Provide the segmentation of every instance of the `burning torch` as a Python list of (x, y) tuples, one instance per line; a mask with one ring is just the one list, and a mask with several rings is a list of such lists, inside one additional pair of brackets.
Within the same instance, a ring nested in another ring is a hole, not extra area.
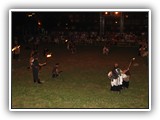
[(47, 58), (48, 58), (52, 57), (52, 53), (48, 53), (47, 55), (46, 53), (46, 61), (47, 63)]
[(41, 70), (41, 67), (46, 65), (47, 63), (47, 58), (48, 58), (52, 57), (52, 53), (48, 53), (47, 55), (46, 53), (46, 62), (42, 63), (43, 64), (39, 64)]
[(20, 48), (20, 44), (19, 46), (15, 46), (12, 50), (12, 52)]

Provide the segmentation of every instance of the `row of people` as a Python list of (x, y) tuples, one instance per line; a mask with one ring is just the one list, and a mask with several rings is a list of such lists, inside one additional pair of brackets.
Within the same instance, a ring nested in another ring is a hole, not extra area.
[[(69, 31), (63, 31), (61, 32), (51, 32), (44, 35), (39, 35), (39, 37), (35, 36), (28, 37), (24, 37), (26, 42), (27, 43), (35, 41), (46, 42), (60, 43), (64, 43), (65, 39), (74, 39), (74, 42), (78, 44), (82, 44), (80, 43), (87, 44), (97, 44), (97, 42), (104, 41), (108, 41), (112, 42), (116, 44), (118, 42), (126, 42), (137, 43), (142, 39), (142, 35), (138, 34), (131, 33), (124, 33), (122, 34), (118, 32), (105, 32), (103, 36), (102, 36), (97, 32), (85, 32)], [(36, 45), (36, 42), (35, 43)]]

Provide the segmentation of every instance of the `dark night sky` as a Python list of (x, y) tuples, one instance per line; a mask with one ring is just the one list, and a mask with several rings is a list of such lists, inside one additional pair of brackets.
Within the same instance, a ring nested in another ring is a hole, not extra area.
[[(24, 31), (24, 29), (30, 31), (30, 29), (34, 30), (35, 28), (39, 27), (37, 23), (38, 23), (39, 20), (42, 24), (41, 27), (50, 32), (51, 31), (63, 31), (67, 30), (82, 31), (99, 31), (100, 27), (100, 12), (36, 12), (32, 11), (34, 12), (12, 12), (12, 30), (13, 32), (20, 31)], [(124, 22), (124, 26), (129, 33), (130, 30), (134, 31), (142, 28), (141, 32), (142, 30), (147, 31), (148, 27), (148, 12), (123, 12), (124, 18), (127, 14), (128, 18), (125, 18)], [(103, 14), (106, 12), (101, 12), (105, 18), (105, 24), (108, 31), (112, 31), (112, 27), (114, 27), (115, 31), (118, 31), (119, 27), (119, 24), (115, 24), (115, 21), (120, 21), (120, 13), (119, 15), (115, 15), (114, 12), (109, 12), (109, 14), (114, 14), (112, 15), (107, 15)], [(36, 14), (31, 17), (28, 17), (28, 14), (30, 14), (34, 13)], [(134, 29), (131, 28), (135, 27), (134, 28)]]
[[(99, 15), (96, 13), (92, 13), (82, 12), (84, 13), (80, 12), (76, 13), (71, 12), (73, 13), (65, 12), (34, 12), (39, 18), (44, 20), (47, 21), (53, 21), (58, 19), (59, 18), (63, 18), (62, 21), (64, 21), (68, 16), (73, 15), (71, 16), (76, 16), (77, 14), (81, 16), (95, 15)], [(26, 13), (28, 12), (12, 12), (12, 20), (16, 20), (14, 21), (16, 24), (20, 24), (25, 23), (26, 19), (28, 19), (27, 14), (31, 13), (30, 12)]]
[[(47, 24), (45, 25), (57, 24), (59, 22), (63, 22), (61, 23), (69, 21), (68, 18), (79, 19), (79, 22), (83, 22), (83, 19), (85, 19), (85, 22), (90, 21), (88, 22), (92, 22), (96, 19), (98, 22), (99, 18), (99, 13), (97, 12), (35, 12), (36, 19), (40, 19), (41, 20), (45, 23)], [(27, 13), (31, 13), (29, 12), (12, 12), (12, 18), (13, 24), (17, 25), (21, 25), (26, 24), (28, 17), (27, 18)], [(139, 19), (145, 19), (147, 15), (147, 12), (125, 12), (125, 14), (128, 14), (130, 19), (136, 19), (137, 15)]]

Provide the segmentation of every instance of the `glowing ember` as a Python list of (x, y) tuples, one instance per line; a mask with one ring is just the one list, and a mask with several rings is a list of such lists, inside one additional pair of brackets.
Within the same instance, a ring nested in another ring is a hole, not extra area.
[(52, 56), (51, 53), (49, 55), (48, 53), (46, 57), (48, 58)]
[(65, 40), (65, 42), (68, 42), (68, 40)]
[(12, 50), (12, 52), (21, 47), (19, 46), (21, 45), (14, 47)]

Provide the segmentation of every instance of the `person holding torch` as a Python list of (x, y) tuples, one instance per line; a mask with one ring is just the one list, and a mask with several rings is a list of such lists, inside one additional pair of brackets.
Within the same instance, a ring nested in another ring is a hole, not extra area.
[(34, 60), (32, 64), (32, 70), (34, 83), (36, 83), (36, 82), (40, 84), (42, 83), (39, 78), (39, 71), (42, 66), (46, 65), (46, 63), (41, 64), (41, 62), (40, 64), (38, 58), (38, 54), (36, 51), (34, 54)]

